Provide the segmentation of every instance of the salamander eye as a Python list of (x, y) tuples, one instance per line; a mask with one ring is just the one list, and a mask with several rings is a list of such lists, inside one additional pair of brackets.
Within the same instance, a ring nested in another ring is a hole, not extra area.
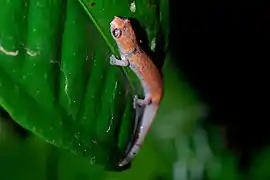
[(122, 32), (120, 29), (116, 28), (112, 31), (113, 36), (116, 38), (120, 37)]

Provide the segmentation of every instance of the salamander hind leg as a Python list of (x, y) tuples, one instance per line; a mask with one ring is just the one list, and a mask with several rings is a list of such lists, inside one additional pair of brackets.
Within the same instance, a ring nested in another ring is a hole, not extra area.
[(133, 106), (135, 109), (137, 105), (142, 106), (149, 105), (151, 102), (151, 98), (147, 97), (144, 98), (146, 99), (139, 99), (137, 95), (135, 95), (133, 101)]
[(112, 65), (119, 66), (123, 66), (126, 67), (124, 66), (129, 66), (129, 61), (125, 58), (121, 60), (117, 59), (114, 55), (111, 55), (110, 58), (110, 64)]

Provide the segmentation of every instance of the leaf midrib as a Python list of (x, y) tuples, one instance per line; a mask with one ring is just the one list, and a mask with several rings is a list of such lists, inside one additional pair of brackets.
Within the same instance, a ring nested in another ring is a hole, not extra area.
[[(87, 7), (87, 6), (84, 2), (83, 0), (78, 0), (80, 4), (81, 4), (83, 8), (94, 24), (100, 34), (104, 40), (105, 42), (108, 46), (111, 52), (114, 52), (112, 53), (117, 54), (117, 52), (106, 36), (104, 32), (99, 25)], [(124, 67), (121, 67), (122, 70), (127, 78), (127, 79), (132, 90), (134, 93), (134, 89), (135, 89), (126, 70)]]

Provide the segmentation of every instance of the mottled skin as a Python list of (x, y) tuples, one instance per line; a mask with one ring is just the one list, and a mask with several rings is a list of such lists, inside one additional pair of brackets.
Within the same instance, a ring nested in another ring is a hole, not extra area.
[(117, 44), (121, 55), (121, 60), (117, 59), (113, 54), (110, 58), (110, 64), (118, 66), (129, 66), (138, 77), (140, 80), (144, 90), (145, 98), (143, 99), (138, 99), (137, 95), (135, 95), (133, 104), (134, 108), (138, 105), (141, 106), (145, 106), (144, 113), (140, 125), (140, 129), (137, 137), (131, 147), (128, 151), (126, 155), (119, 164), (120, 167), (130, 162), (140, 149), (140, 147), (143, 143), (149, 129), (150, 128), (160, 104), (163, 94), (163, 85), (161, 76), (158, 70), (148, 55), (142, 50), (138, 44), (136, 37), (129, 20), (115, 16), (113, 20), (110, 24), (110, 29), (111, 33)]

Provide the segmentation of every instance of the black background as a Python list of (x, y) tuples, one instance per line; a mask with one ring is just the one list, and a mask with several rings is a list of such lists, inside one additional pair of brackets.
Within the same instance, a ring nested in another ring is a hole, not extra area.
[(210, 104), (212, 109), (211, 122), (226, 129), (226, 138), (228, 142), (228, 148), (238, 155), (241, 170), (247, 170), (249, 164), (250, 156), (259, 149), (269, 144), (269, 125), (268, 92), (266, 88), (269, 81), (268, 75), (269, 67), (269, 56), (270, 10), (270, 6), (260, 6), (252, 5), (244, 7), (231, 5), (227, 7), (219, 6), (212, 6), (195, 3), (184, 4), (180, 1), (172, 0), (170, 6), (171, 25), (170, 42), (170, 47), (172, 50), (176, 65), (184, 74), (189, 81), (206, 102)]

